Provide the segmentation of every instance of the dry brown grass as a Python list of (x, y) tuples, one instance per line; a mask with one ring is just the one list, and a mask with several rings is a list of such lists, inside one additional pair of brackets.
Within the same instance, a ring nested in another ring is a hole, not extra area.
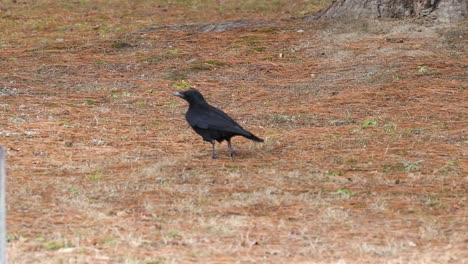
[[(196, 22), (213, 22), (238, 19), (267, 20), (302, 15), (304, 4), (313, 11), (316, 5), (307, 1), (286, 6), (283, 0), (267, 6), (264, 1), (160, 1), (159, 6), (149, 1), (78, 1), (62, 4), (41, 0), (4, 3), (1, 23), (0, 60), (0, 140), (8, 150), (8, 254), (11, 263), (188, 263), (258, 262), (273, 263), (466, 263), (468, 153), (466, 136), (468, 69), (466, 24), (448, 26), (392, 21), (317, 22), (301, 20), (264, 23), (221, 32), (201, 33), (186, 29), (165, 28), (146, 32), (139, 31), (149, 26)], [(172, 94), (174, 90), (191, 85), (201, 90), (211, 103), (225, 110), (251, 131), (265, 139), (265, 144), (256, 144), (240, 138), (233, 141), (239, 155), (233, 159), (228, 158), (225, 144), (219, 147), (220, 160), (210, 160), (210, 148), (187, 125), (183, 117), (186, 105)]]

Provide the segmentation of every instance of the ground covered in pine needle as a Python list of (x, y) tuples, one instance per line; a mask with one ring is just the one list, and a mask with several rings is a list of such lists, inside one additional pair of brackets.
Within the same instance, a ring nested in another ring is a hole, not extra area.
[[(7, 149), (7, 198), (8, 258), (11, 263), (307, 263), (462, 263), (467, 260), (468, 124), (468, 24), (437, 25), (427, 21), (312, 21), (300, 18), (325, 6), (328, 2), (290, 1), (63, 1), (3, 1), (0, 16), (0, 143)], [(211, 104), (224, 110), (244, 127), (265, 140), (262, 145), (239, 137), (232, 140), (237, 156), (229, 159), (225, 143), (218, 146), (219, 160), (211, 159), (211, 147), (190, 129), (184, 118), (187, 104), (172, 93), (190, 88), (199, 89)]]

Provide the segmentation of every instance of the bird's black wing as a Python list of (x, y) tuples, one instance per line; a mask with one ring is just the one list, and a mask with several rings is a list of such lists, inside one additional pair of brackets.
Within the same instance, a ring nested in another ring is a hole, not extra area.
[(194, 128), (209, 129), (233, 133), (249, 137), (251, 134), (245, 130), (230, 117), (225, 113), (221, 110), (210, 106), (211, 107), (189, 109), (186, 117), (189, 124)]

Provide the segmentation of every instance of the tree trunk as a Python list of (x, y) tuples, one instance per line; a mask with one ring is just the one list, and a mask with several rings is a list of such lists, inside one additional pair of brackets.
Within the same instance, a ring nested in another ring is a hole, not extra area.
[(468, 18), (468, 7), (467, 0), (335, 0), (332, 4), (323, 10), (309, 17), (310, 19), (333, 18), (394, 18), (417, 17), (425, 17), (445, 23), (458, 22)]

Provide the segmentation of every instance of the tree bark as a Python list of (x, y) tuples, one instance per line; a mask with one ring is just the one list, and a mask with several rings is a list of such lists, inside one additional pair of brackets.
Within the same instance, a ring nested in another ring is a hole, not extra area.
[(436, 20), (445, 23), (460, 22), (468, 17), (468, 0), (335, 0), (330, 6), (309, 17), (310, 19), (333, 18), (395, 18), (418, 17), (424, 17)]

